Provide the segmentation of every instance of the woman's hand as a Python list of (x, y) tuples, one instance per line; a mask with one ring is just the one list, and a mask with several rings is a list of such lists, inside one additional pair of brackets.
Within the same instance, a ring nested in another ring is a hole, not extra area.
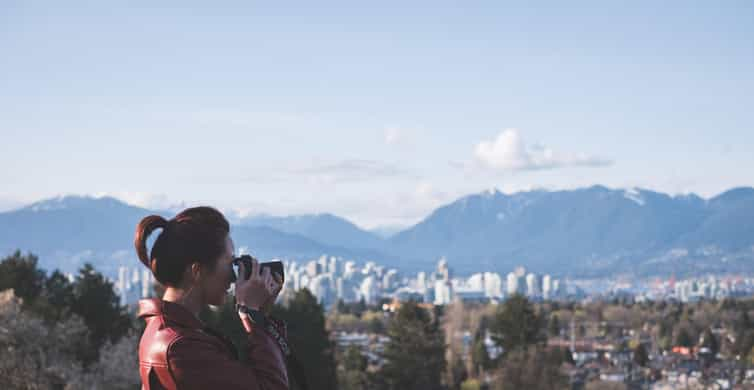
[[(237, 278), (235, 289), (236, 302), (251, 309), (260, 310), (272, 297), (276, 295), (280, 288), (271, 275), (269, 268), (264, 268), (261, 275), (259, 271), (260, 265), (256, 259), (252, 259), (252, 269), (249, 279)], [(239, 268), (239, 275), (245, 275), (244, 263), (240, 261)]]
[(262, 306), (262, 310), (265, 314), (269, 314), (272, 307), (276, 301), (280, 292), (283, 288), (283, 284), (278, 282), (278, 280), (282, 280), (282, 276), (280, 276), (277, 272), (272, 276), (272, 281), (274, 284), (274, 289), (273, 293), (270, 297)]

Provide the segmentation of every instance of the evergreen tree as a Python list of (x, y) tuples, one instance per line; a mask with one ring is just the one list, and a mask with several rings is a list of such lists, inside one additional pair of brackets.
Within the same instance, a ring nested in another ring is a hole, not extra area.
[(560, 323), (559, 318), (556, 314), (552, 314), (549, 319), (548, 326), (548, 330), (550, 337), (556, 337), (560, 335)]
[(323, 308), (307, 288), (296, 292), (288, 302), (288, 307), (277, 305), (272, 308), (272, 316), (286, 321), (288, 330), (288, 337), (292, 351), (303, 366), (308, 384), (309, 389), (337, 389), (337, 380), (333, 346), (325, 326), (325, 318)]
[(385, 347), (383, 357), (385, 362), (378, 377), (383, 382), (381, 388), (392, 390), (430, 390), (441, 389), (441, 375), (445, 370), (446, 366), (445, 357), (445, 346), (437, 318), (432, 319), (429, 313), (414, 302), (407, 302), (402, 305), (388, 326), (388, 334), (389, 340)]
[(338, 376), (339, 378), (338, 382), (341, 390), (359, 390), (369, 388), (369, 379), (367, 371), (368, 361), (357, 346), (351, 344), (345, 351), (342, 356), (342, 361), (339, 368)]
[(675, 346), (687, 347), (691, 347), (694, 343), (692, 338), (688, 331), (685, 327), (679, 327), (676, 331), (674, 341)]
[(543, 390), (558, 390), (568, 388), (568, 378), (561, 372), (560, 367), (562, 363), (562, 352), (557, 350), (549, 351), (540, 346), (532, 346), (528, 348), (517, 348), (508, 353), (500, 368), (494, 388), (500, 390), (536, 389)]
[(92, 362), (97, 360), (100, 347), (107, 342), (115, 343), (121, 337), (126, 334), (131, 327), (131, 321), (124, 307), (120, 306), (118, 296), (114, 291), (112, 283), (106, 280), (103, 275), (96, 271), (88, 262), (81, 268), (73, 286), (74, 299), (72, 308), (72, 312), (82, 318), (90, 332), (90, 345), (83, 347), (80, 351), (80, 358), (85, 366)]
[(733, 346), (733, 352), (741, 356), (747, 356), (754, 347), (754, 325), (750, 319), (747, 307), (743, 307), (738, 309), (738, 314), (733, 323), (733, 329), (736, 341)]
[(22, 299), (24, 306), (29, 307), (33, 304), (42, 291), (45, 280), (45, 272), (37, 267), (38, 257), (32, 254), (22, 255), (20, 251), (16, 251), (11, 256), (7, 257), (0, 262), (0, 291), (13, 288), (15, 296)]
[(342, 298), (337, 300), (336, 309), (337, 313), (343, 314), (347, 314), (347, 308)]
[(542, 332), (542, 318), (535, 313), (533, 305), (524, 297), (517, 293), (506, 300), (504, 304), (499, 306), (492, 323), (491, 330), (493, 334), (493, 340), (507, 353), (516, 349), (524, 349), (529, 346), (543, 341)]
[(634, 363), (642, 367), (646, 367), (649, 361), (649, 357), (646, 349), (643, 343), (639, 343), (633, 352), (633, 359)]
[(471, 352), (471, 357), (474, 369), (478, 375), (479, 374), (490, 367), (491, 363), (488, 351), (486, 346), (484, 342), (484, 337), (485, 331), (481, 329), (474, 333)]
[(65, 275), (56, 270), (45, 280), (43, 289), (39, 299), (35, 303), (34, 311), (38, 313), (49, 323), (56, 323), (69, 317), (71, 313), (75, 301), (74, 286)]
[(701, 341), (700, 346), (709, 349), (711, 355), (714, 356), (719, 352), (719, 344), (717, 339), (708, 327), (703, 333), (700, 341)]

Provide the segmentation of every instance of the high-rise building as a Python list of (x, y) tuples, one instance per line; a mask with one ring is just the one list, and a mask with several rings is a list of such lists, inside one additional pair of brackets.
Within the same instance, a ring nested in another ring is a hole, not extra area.
[(486, 272), (483, 275), (485, 297), (490, 298), (501, 298), (503, 294), (502, 293), (502, 281), (500, 275), (496, 273)]
[(310, 281), (309, 285), (311, 293), (317, 298), (318, 302), (324, 305), (324, 306), (328, 306), (334, 303), (335, 296), (332, 287), (332, 280), (329, 274), (321, 274), (316, 276)]
[(451, 303), (453, 298), (453, 288), (451, 282), (447, 280), (435, 280), (434, 297), (434, 303), (437, 305), (443, 305)]
[(506, 282), (506, 290), (508, 295), (513, 295), (520, 292), (519, 289), (520, 289), (519, 284), (519, 277), (516, 273), (512, 272), (511, 272), (507, 275)]
[(306, 274), (311, 278), (313, 278), (319, 274), (321, 265), (316, 261), (309, 261), (306, 265)]
[(150, 270), (144, 269), (142, 270), (141, 287), (141, 297), (144, 298), (150, 297), (152, 294), (152, 286), (153, 276)]
[(396, 269), (391, 269), (384, 273), (382, 280), (382, 289), (385, 291), (390, 291), (394, 289), (397, 279), (398, 273)]
[(551, 275), (547, 274), (543, 276), (542, 281), (542, 295), (544, 299), (551, 299), (552, 287), (552, 280)]
[(427, 285), (426, 276), (425, 272), (421, 271), (417, 273), (416, 285), (416, 289), (421, 292), (427, 289)]
[(360, 288), (361, 297), (364, 299), (367, 304), (375, 304), (378, 296), (377, 284), (374, 276), (370, 275), (365, 278), (362, 282)]
[(118, 279), (116, 287), (117, 292), (120, 298), (120, 305), (127, 305), (127, 288), (126, 286), (128, 282), (128, 268), (124, 266), (120, 266), (118, 269)]
[(437, 264), (436, 279), (445, 280), (450, 280), (452, 277), (452, 272), (448, 265), (447, 259), (443, 255), (440, 259)]

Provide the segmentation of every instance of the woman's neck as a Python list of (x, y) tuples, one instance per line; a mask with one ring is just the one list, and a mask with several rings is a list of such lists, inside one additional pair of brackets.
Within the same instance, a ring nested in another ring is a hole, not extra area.
[(180, 288), (171, 287), (167, 287), (162, 299), (167, 301), (180, 304), (189, 310), (193, 314), (198, 317), (201, 310), (204, 305), (202, 301), (199, 298), (198, 294), (190, 294), (190, 292)]

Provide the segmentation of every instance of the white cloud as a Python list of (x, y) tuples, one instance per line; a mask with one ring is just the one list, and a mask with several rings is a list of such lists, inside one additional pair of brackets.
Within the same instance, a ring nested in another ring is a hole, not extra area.
[(384, 135), (385, 143), (389, 145), (394, 145), (398, 143), (401, 139), (403, 135), (402, 129), (398, 127), (390, 126), (385, 128)]
[(497, 170), (510, 171), (543, 170), (564, 167), (584, 166), (593, 167), (611, 165), (612, 161), (582, 153), (559, 153), (550, 148), (540, 145), (527, 146), (518, 129), (505, 129), (495, 139), (488, 141), (483, 141), (477, 144), (474, 151), (474, 158), (484, 166)]
[(185, 202), (176, 202), (164, 194), (158, 194), (145, 192), (131, 191), (119, 191), (117, 192), (98, 192), (92, 195), (98, 198), (108, 196), (113, 197), (133, 206), (136, 206), (151, 210), (162, 211), (178, 211), (183, 209), (187, 206)]
[(384, 140), (385, 144), (392, 146), (402, 145), (403, 146), (413, 146), (420, 142), (420, 139), (424, 138), (425, 132), (423, 126), (407, 126), (389, 125), (384, 127), (383, 131), (384, 133)]

